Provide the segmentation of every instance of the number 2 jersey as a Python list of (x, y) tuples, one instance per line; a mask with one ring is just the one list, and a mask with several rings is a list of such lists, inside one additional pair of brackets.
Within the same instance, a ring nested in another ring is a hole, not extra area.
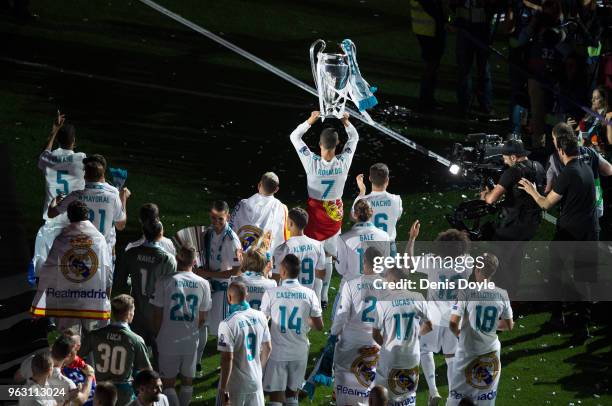
[(310, 330), (309, 318), (321, 317), (322, 311), (319, 302), (314, 291), (301, 285), (297, 279), (288, 279), (283, 281), (281, 286), (271, 289), (264, 294), (261, 309), (263, 313), (271, 319), (272, 352), (271, 359), (278, 361), (289, 361), (304, 360), (307, 356), (310, 344), (307, 335)]
[(273, 273), (280, 274), (280, 264), (287, 254), (294, 254), (300, 260), (301, 266), (301, 273), (299, 279), (300, 285), (314, 290), (314, 284), (316, 276), (316, 270), (325, 270), (325, 251), (322, 243), (302, 234), (301, 236), (294, 236), (290, 238), (282, 244), (278, 246), (273, 255), (274, 262)]
[(251, 393), (263, 391), (262, 381), (263, 377), (260, 354), (262, 344), (270, 341), (270, 333), (266, 316), (260, 311), (248, 308), (233, 313), (219, 324), (218, 333), (217, 348), (220, 352), (233, 352), (232, 370), (227, 390), (231, 393)]
[(43, 214), (43, 219), (48, 219), (47, 212), (49, 204), (58, 194), (62, 193), (66, 195), (73, 191), (83, 189), (85, 184), (84, 177), (84, 167), (82, 161), (86, 156), (83, 152), (76, 153), (71, 150), (59, 148), (52, 151), (48, 150), (43, 151), (39, 157), (38, 166), (45, 174), (46, 190)]
[(457, 352), (462, 352), (469, 355), (479, 355), (500, 350), (500, 343), (497, 334), (497, 327), (500, 319), (511, 319), (513, 315), (507, 292), (503, 289), (497, 287), (493, 289), (484, 289), (479, 291), (475, 289), (467, 289), (459, 291), (457, 303), (452, 307), (451, 314), (460, 316), (462, 321)]
[(332, 160), (328, 162), (324, 160), (318, 155), (313, 153), (308, 147), (302, 139), (303, 135), (307, 132), (310, 127), (307, 121), (297, 127), (290, 135), (291, 142), (295, 148), (306, 172), (307, 180), (308, 195), (311, 199), (330, 201), (341, 199), (351, 163), (356, 149), (359, 138), (357, 131), (353, 125), (346, 126), (346, 131), (348, 139), (341, 153), (335, 156)]
[(162, 320), (161, 327), (156, 339), (158, 350), (161, 353), (173, 355), (181, 355), (193, 353), (197, 348), (199, 340), (199, 330), (200, 312), (208, 312), (212, 306), (210, 285), (205, 279), (191, 272), (182, 271), (164, 277), (158, 280), (156, 284), (154, 297), (150, 301), (152, 305), (162, 309)]
[(132, 371), (151, 368), (147, 353), (147, 349), (143, 338), (131, 331), (127, 323), (114, 322), (107, 326), (93, 331), (84, 336), (79, 353), (81, 357), (87, 357), (91, 352), (93, 356), (93, 364), (97, 381), (110, 381), (114, 383), (125, 383), (131, 381)]

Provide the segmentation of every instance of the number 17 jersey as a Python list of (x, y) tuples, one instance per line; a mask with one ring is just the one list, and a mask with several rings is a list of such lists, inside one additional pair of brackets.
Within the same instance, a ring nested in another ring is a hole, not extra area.
[(210, 285), (206, 280), (192, 272), (181, 271), (157, 280), (154, 297), (150, 300), (151, 304), (162, 309), (162, 323), (156, 341), (160, 353), (172, 355), (183, 355), (193, 353), (198, 346), (199, 338), (199, 313), (210, 310), (212, 306)]

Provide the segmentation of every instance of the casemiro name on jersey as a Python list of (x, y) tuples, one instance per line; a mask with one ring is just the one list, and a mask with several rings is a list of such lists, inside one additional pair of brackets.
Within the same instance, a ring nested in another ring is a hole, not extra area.
[(373, 285), (376, 290), (384, 290), (388, 289), (393, 290), (401, 289), (406, 290), (411, 290), (420, 289), (424, 290), (429, 289), (436, 290), (440, 289), (449, 290), (461, 289), (459, 290), (467, 289), (479, 291), (486, 290), (491, 290), (495, 289), (495, 282), (484, 280), (483, 282), (469, 281), (464, 279), (440, 281), (430, 281), (423, 277), (419, 282), (413, 280), (403, 279), (393, 282), (388, 281), (381, 279), (374, 280)]

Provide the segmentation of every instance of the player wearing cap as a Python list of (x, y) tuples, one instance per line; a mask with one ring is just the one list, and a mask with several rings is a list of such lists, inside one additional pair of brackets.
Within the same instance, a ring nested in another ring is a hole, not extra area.
[(217, 404), (221, 405), (242, 406), (265, 406), (262, 384), (262, 372), (265, 368), (271, 351), (270, 333), (266, 316), (260, 311), (251, 308), (246, 300), (247, 295), (246, 286), (240, 282), (232, 282), (227, 289), (228, 301), (230, 305), (230, 315), (219, 324), (217, 347), (221, 354), (221, 370), (217, 400)]
[[(429, 320), (428, 306), (424, 298), (420, 293), (401, 289), (389, 289), (384, 297), (377, 302), (374, 320), (373, 337), (381, 347), (379, 360), (376, 372), (376, 384), (384, 386), (389, 392), (389, 406), (412, 406), (416, 404), (416, 392), (418, 384), (419, 370), (419, 336), (426, 334), (431, 331), (432, 326)], [(403, 279), (408, 279), (408, 275), (395, 267), (387, 271), (386, 280), (390, 282), (399, 282)]]
[[(211, 307), (211, 295), (209, 282), (191, 272), (196, 260), (196, 250), (190, 246), (182, 246), (176, 257), (177, 265), (177, 272), (157, 280), (154, 297), (150, 300), (154, 307), (154, 329), (157, 333), (156, 340), (159, 353), (159, 370), (164, 388), (164, 394), (168, 397), (170, 406), (188, 406), (193, 393), (193, 380), (196, 371), (197, 357), (200, 329), (205, 323), (207, 313)], [(181, 379), (181, 388), (178, 396), (175, 388), (176, 378), (180, 373)]]
[(261, 238), (265, 232), (270, 232), (271, 236), (270, 247), (270, 253), (288, 238), (287, 219), (287, 207), (273, 195), (279, 191), (280, 182), (278, 176), (273, 172), (268, 172), (263, 174), (257, 186), (258, 192), (249, 198), (241, 200), (235, 207), (231, 215), (229, 223), (240, 239), (243, 251), (247, 251), (255, 241)]
[(338, 133), (332, 128), (324, 128), (319, 137), (320, 155), (314, 154), (308, 147), (302, 138), (311, 126), (315, 124), (321, 113), (317, 111), (311, 113), (307, 121), (299, 125), (290, 136), (291, 141), (298, 154), (307, 176), (308, 201), (307, 210), (309, 217), (309, 221), (305, 231), (306, 235), (316, 240), (325, 242), (326, 260), (326, 272), (321, 294), (322, 304), (326, 306), (328, 299), (328, 289), (332, 274), (332, 256), (336, 256), (337, 248), (337, 237), (340, 232), (343, 216), (343, 207), (342, 196), (347, 177), (359, 138), (356, 128), (349, 122), (349, 114), (345, 113), (341, 120), (347, 132), (348, 139), (341, 153), (337, 155), (335, 151), (339, 142)]
[(127, 200), (132, 193), (125, 187), (120, 191), (105, 181), (106, 161), (103, 156), (95, 154), (82, 160), (85, 168), (85, 189), (73, 191), (63, 199), (57, 197), (51, 201), (48, 211), (48, 217), (53, 218), (66, 211), (70, 203), (75, 200), (79, 200), (87, 204), (89, 211), (89, 219), (104, 236), (113, 256), (116, 237), (116, 230), (123, 230), (127, 222)]
[[(431, 288), (427, 290), (427, 297), (430, 309), (430, 318), (433, 324), (432, 332), (420, 338), (420, 362), (429, 390), (429, 405), (437, 405), (442, 399), (436, 386), (434, 353), (443, 353), (447, 368), (447, 381), (451, 380), (452, 365), (457, 346), (457, 338), (449, 328), (451, 309), (457, 299), (459, 280), (468, 280), (474, 270), (472, 265), (458, 265), (446, 268), (438, 265), (433, 261), (427, 261), (435, 256), (442, 258), (456, 258), (455, 264), (467, 264), (466, 259), (469, 255), (470, 242), (466, 233), (455, 229), (449, 229), (438, 234), (434, 241), (433, 252), (422, 257), (425, 261), (421, 261), (413, 271), (425, 274), (430, 284), (443, 282), (453, 283), (455, 287), (451, 288), (446, 285), (437, 289)], [(414, 243), (420, 233), (420, 222), (416, 219), (411, 228), (408, 243), (408, 255), (414, 257)]]
[(205, 278), (210, 278), (212, 293), (212, 308), (208, 317), (209, 334), (217, 335), (219, 323), (227, 317), (227, 289), (231, 276), (236, 276), (239, 271), (242, 255), (242, 247), (239, 239), (228, 223), (229, 215), (229, 205), (224, 201), (215, 201), (212, 206), (210, 212), (211, 225), (203, 235), (204, 257), (204, 267), (197, 270), (197, 274)]
[(261, 249), (251, 249), (242, 255), (241, 267), (239, 275), (232, 278), (232, 281), (243, 282), (247, 288), (247, 301), (252, 309), (260, 310), (263, 296), (265, 292), (277, 286), (277, 282), (273, 279), (267, 277), (271, 263), (267, 259), (267, 254)]
[(118, 393), (118, 405), (126, 405), (132, 397), (133, 391), (131, 383), (132, 379), (132, 372), (151, 368), (147, 353), (147, 349), (143, 338), (131, 331), (129, 324), (134, 316), (134, 299), (128, 295), (122, 294), (112, 299), (111, 303), (112, 323), (105, 327), (91, 332), (83, 337), (79, 355), (84, 358), (92, 354), (96, 377), (98, 381), (111, 381), (116, 386)]
[(289, 229), (291, 237), (274, 251), (273, 279), (280, 280), (280, 264), (287, 254), (293, 254), (300, 260), (301, 270), (298, 280), (302, 286), (309, 288), (315, 291), (319, 298), (321, 293), (321, 282), (317, 293), (316, 281), (324, 279), (325, 275), (325, 251), (321, 242), (304, 235), (304, 230), (308, 222), (308, 214), (304, 209), (298, 208), (294, 208), (289, 211), (288, 219)]
[[(351, 216), (354, 220), (354, 209), (355, 203), (359, 200), (365, 200), (369, 202), (373, 210), (373, 215), (372, 220), (375, 226), (388, 233), (390, 240), (394, 242), (396, 238), (396, 225), (403, 212), (402, 201), (400, 196), (388, 192), (387, 189), (389, 182), (389, 169), (387, 165), (383, 163), (376, 163), (370, 167), (369, 174), (369, 179), (372, 184), (372, 189), (370, 194), (366, 194), (366, 187), (363, 181), (364, 175), (361, 174), (356, 177), (358, 187), (360, 192), (355, 201), (351, 210)], [(392, 251), (396, 251), (395, 247)]]
[[(43, 215), (43, 219), (48, 219), (47, 211), (50, 203), (58, 195), (68, 195), (70, 192), (83, 189), (85, 185), (84, 176), (83, 160), (87, 156), (81, 152), (74, 152), (76, 140), (75, 133), (75, 129), (73, 125), (65, 123), (65, 116), (58, 113), (58, 117), (54, 120), (52, 130), (44, 150), (39, 156), (38, 167), (44, 172), (46, 185), (46, 189)], [(53, 150), (52, 149), (57, 138), (59, 147)]]
[[(449, 406), (458, 405), (462, 398), (469, 398), (479, 405), (494, 405), (501, 372), (500, 354), (501, 346), (496, 332), (513, 330), (513, 315), (507, 292), (500, 288), (496, 287), (492, 289), (464, 289), (459, 292), (457, 303), (452, 307), (450, 322), (450, 329), (459, 337), (459, 341), (452, 370), (452, 376), (449, 387), (449, 397), (447, 402)], [(490, 281), (499, 264), (498, 259), (490, 254), (484, 254), (482, 267), (475, 266), (474, 275), (477, 282)]]
[(383, 253), (375, 247), (369, 247), (364, 251), (362, 268), (364, 273), (342, 284), (327, 346), (333, 345), (337, 340), (333, 357), (336, 401), (337, 405), (367, 405), (369, 392), (374, 384), (374, 378), (376, 374), (376, 366), (379, 356), (379, 346), (374, 340), (372, 335), (375, 319), (376, 305), (380, 291), (375, 288), (374, 281), (380, 277), (374, 273), (374, 259)]
[(318, 331), (323, 330), (322, 310), (314, 291), (301, 285), (298, 278), (301, 272), (301, 263), (298, 257), (292, 254), (287, 254), (279, 265), (281, 286), (271, 289), (265, 293), (262, 302), (261, 310), (271, 321), (270, 331), (274, 350), (271, 355), (266, 368), (263, 382), (264, 390), (270, 393), (270, 405), (274, 406), (298, 404), (298, 390), (303, 386), (308, 359), (309, 348), (310, 344), (307, 336), (311, 326)]

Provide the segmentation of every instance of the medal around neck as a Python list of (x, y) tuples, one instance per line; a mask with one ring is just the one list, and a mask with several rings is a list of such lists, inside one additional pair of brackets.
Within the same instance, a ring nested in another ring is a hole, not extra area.
[(356, 48), (354, 43), (347, 38), (341, 42), (342, 53), (324, 53), (326, 46), (325, 40), (319, 39), (310, 46), (310, 54), (311, 64), (315, 85), (318, 92), (321, 116), (322, 120), (328, 117), (342, 118), (345, 108), (346, 100), (350, 99), (369, 122), (373, 122), (366, 110), (373, 107), (378, 103), (374, 93), (377, 89), (370, 86), (361, 75), (356, 58)]

